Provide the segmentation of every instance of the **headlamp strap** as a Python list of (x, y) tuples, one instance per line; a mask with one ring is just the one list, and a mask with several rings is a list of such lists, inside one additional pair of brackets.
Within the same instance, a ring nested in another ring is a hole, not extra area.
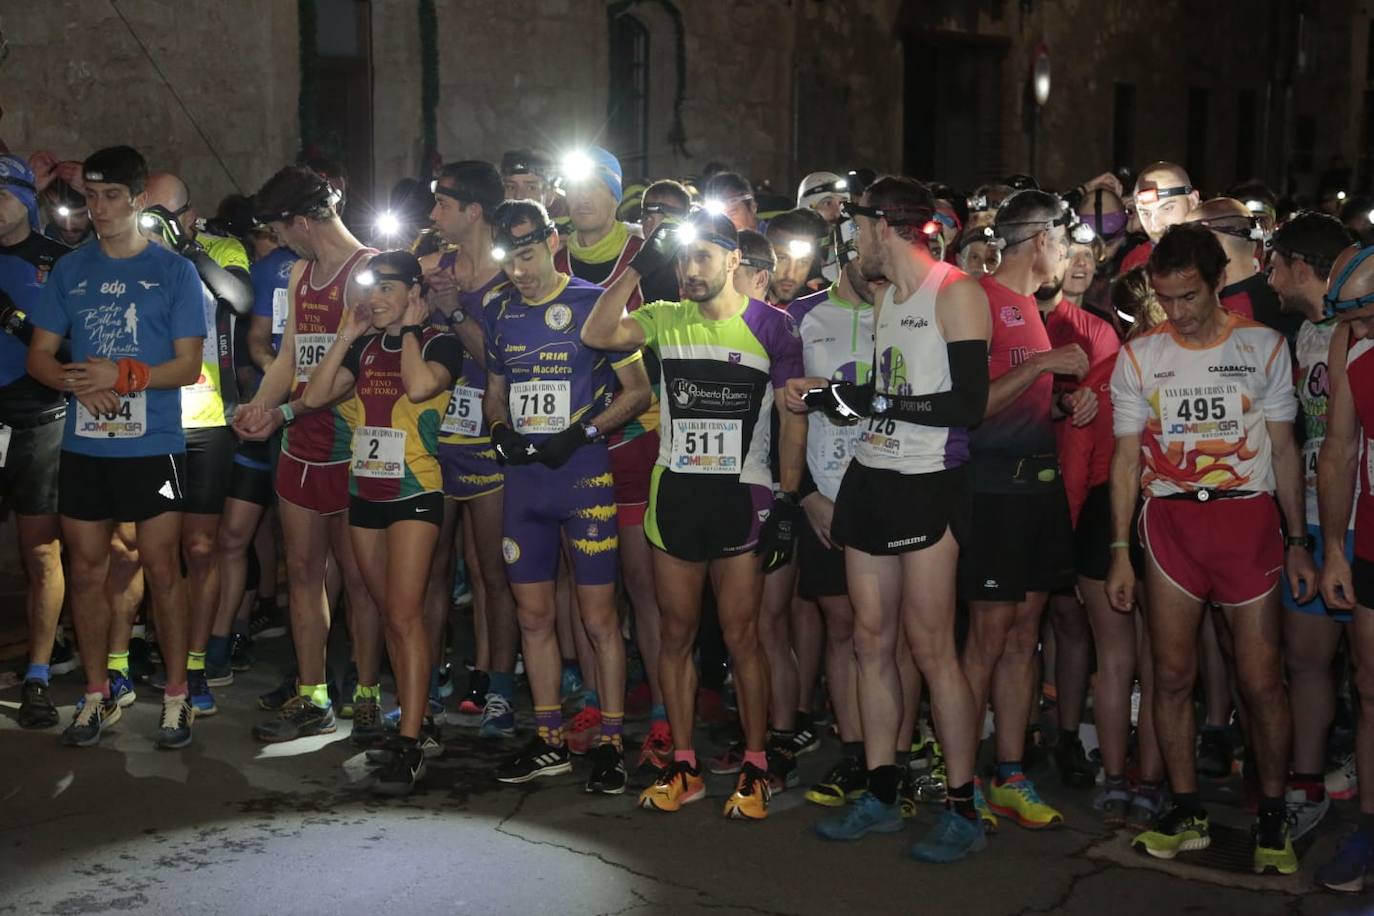
[(0, 186), (7, 185), (13, 186), (33, 193), (37, 193), (36, 187), (33, 183), (17, 177), (5, 175), (0, 175)]
[(1322, 297), (1327, 317), (1342, 311), (1348, 311), (1374, 300), (1374, 295), (1352, 299), (1339, 298), (1342, 288), (1357, 268), (1374, 253), (1374, 246), (1362, 246), (1331, 282), (1327, 293)]

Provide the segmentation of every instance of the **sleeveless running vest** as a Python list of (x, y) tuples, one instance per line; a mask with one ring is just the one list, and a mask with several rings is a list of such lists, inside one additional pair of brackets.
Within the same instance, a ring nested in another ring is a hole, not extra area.
[(1374, 562), (1374, 490), (1371, 486), (1374, 468), (1370, 466), (1374, 458), (1373, 438), (1374, 428), (1374, 339), (1352, 340), (1347, 355), (1347, 374), (1356, 412), (1364, 435), (1359, 464), (1359, 485), (1356, 503), (1355, 554), (1362, 559)]

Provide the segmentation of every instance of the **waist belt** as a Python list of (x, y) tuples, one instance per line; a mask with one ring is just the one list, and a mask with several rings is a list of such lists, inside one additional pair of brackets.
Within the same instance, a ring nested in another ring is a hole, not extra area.
[(54, 422), (64, 420), (66, 415), (66, 407), (62, 406), (38, 415), (24, 418), (15, 422), (4, 422), (0, 424), (16, 430), (24, 430), (38, 428)]
[(1258, 491), (1227, 489), (1213, 489), (1202, 488), (1194, 490), (1165, 495), (1157, 498), (1168, 500), (1183, 500), (1204, 503), (1212, 500), (1238, 498), (1259, 495)]

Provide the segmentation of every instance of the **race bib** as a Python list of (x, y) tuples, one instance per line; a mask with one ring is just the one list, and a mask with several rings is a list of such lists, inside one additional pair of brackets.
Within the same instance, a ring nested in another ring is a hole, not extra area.
[(272, 319), (271, 334), (276, 335), (284, 334), (288, 309), (288, 290), (283, 287), (274, 290), (272, 300)]
[(118, 407), (112, 412), (91, 413), (78, 399), (76, 406), (75, 434), (82, 437), (104, 439), (129, 439), (143, 436), (147, 428), (147, 404), (144, 392), (138, 392), (120, 397)]
[(407, 431), (386, 427), (361, 426), (354, 429), (351, 472), (355, 477), (396, 479), (404, 476)]
[(322, 361), (324, 356), (335, 340), (335, 334), (312, 333), (294, 335), (297, 377), (297, 382), (306, 382), (315, 369)]
[(890, 458), (901, 458), (901, 439), (896, 434), (896, 419), (875, 416), (868, 419), (859, 438), (874, 454)]
[(0, 425), (0, 468), (7, 467), (7, 458), (12, 436), (13, 429), (7, 426)]
[(525, 435), (556, 433), (568, 428), (570, 420), (570, 384), (566, 381), (540, 381), (518, 383), (511, 386), (509, 401), (514, 431)]
[(709, 419), (673, 419), (672, 450), (669, 467), (674, 472), (708, 474), (739, 474), (741, 469), (742, 449), (742, 421)]
[(484, 393), (482, 389), (455, 385), (441, 423), (441, 431), (446, 434), (475, 437), (480, 434), (482, 423), (482, 398)]
[(1159, 398), (1161, 421), (1161, 439), (1166, 445), (1178, 443), (1189, 449), (1203, 443), (1237, 442), (1245, 437), (1241, 386), (1231, 382), (1220, 382), (1207, 385), (1166, 387), (1160, 389)]

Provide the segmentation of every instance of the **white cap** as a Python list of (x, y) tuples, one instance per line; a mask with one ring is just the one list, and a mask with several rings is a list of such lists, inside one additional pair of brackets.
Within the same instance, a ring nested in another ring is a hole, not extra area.
[(798, 189), (797, 202), (798, 208), (811, 208), (827, 196), (836, 196), (846, 200), (850, 199), (846, 179), (832, 172), (821, 171), (808, 174), (802, 181)]

